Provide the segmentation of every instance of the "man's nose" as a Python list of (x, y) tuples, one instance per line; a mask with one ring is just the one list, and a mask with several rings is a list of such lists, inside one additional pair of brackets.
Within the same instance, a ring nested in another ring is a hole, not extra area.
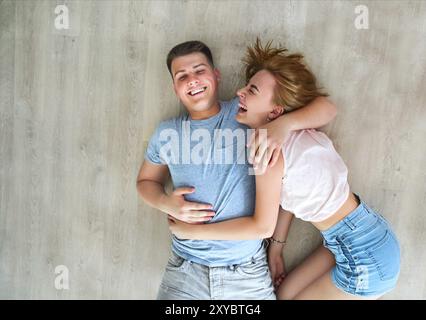
[(188, 86), (191, 87), (195, 86), (199, 83), (198, 79), (190, 79), (189, 83), (188, 81)]

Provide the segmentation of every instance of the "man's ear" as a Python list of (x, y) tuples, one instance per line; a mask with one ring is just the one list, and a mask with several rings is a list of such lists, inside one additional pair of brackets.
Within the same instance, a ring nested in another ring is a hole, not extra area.
[(216, 75), (218, 83), (221, 79), (221, 74), (219, 70), (220, 69), (215, 68), (214, 71), (215, 75)]
[(283, 106), (278, 105), (277, 104), (269, 114), (268, 119), (273, 120), (284, 114), (285, 111)]

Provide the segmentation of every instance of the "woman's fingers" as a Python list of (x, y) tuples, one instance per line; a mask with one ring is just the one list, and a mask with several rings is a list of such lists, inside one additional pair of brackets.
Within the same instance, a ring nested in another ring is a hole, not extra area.
[(267, 148), (267, 141), (268, 143), (267, 135), (263, 132), (263, 128), (262, 130), (262, 134), (257, 134), (258, 130), (256, 130), (256, 134), (254, 139), (252, 143), (251, 144), (249, 155), (249, 163), (253, 163), (255, 161), (255, 157), (259, 154), (259, 150), (262, 146), (262, 149)]
[(259, 146), (259, 147), (255, 155), (253, 165), (260, 165), (260, 161), (261, 161), (265, 154), (268, 150), (267, 141), (263, 141)]
[(250, 135), (247, 145), (247, 147), (251, 147), (251, 146), (257, 135), (258, 130), (254, 130), (254, 132)]
[(280, 147), (276, 147), (273, 151), (271, 160), (269, 164), (269, 167), (273, 167), (276, 163), (279, 158), (280, 152), (281, 152), (281, 148)]
[(256, 152), (257, 154), (258, 148), (259, 146), (255, 144), (254, 144), (250, 147), (249, 152), (248, 163), (253, 164), (255, 158)]
[(269, 146), (265, 154), (265, 160), (264, 158), (265, 163), (264, 164), (265, 166), (269, 166), (270, 163), (275, 149), (271, 146)]
[(255, 174), (258, 175), (263, 175), (266, 171), (268, 164), (267, 158), (267, 154), (265, 152), (263, 156), (257, 165), (254, 165)]

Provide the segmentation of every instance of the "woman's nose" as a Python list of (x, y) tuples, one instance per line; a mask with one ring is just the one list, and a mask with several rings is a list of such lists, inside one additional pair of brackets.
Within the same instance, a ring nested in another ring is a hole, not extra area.
[(243, 89), (239, 89), (237, 92), (237, 96), (241, 98), (245, 98), (244, 97)]

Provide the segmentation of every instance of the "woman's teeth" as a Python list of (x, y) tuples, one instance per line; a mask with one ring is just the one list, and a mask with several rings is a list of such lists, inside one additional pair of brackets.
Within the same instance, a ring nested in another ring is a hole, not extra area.
[(240, 103), (239, 104), (239, 112), (247, 112), (247, 108), (244, 104)]

